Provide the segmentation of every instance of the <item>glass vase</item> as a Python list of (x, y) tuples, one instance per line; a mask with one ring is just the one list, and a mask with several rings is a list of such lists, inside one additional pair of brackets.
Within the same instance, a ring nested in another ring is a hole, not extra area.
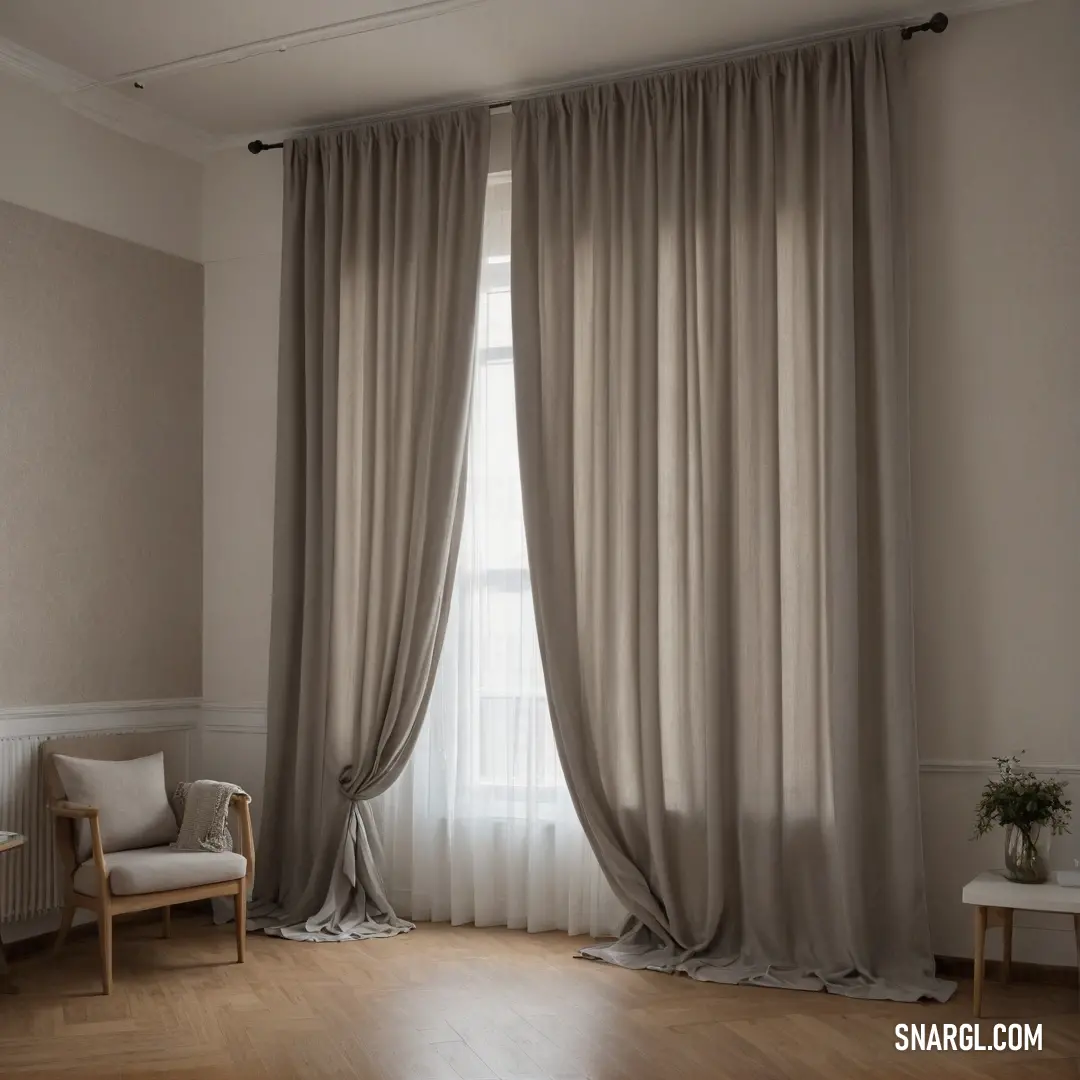
[(1052, 832), (1049, 827), (1035, 823), (1025, 828), (1010, 824), (1005, 827), (1005, 860), (1006, 876), (1013, 881), (1026, 884), (1041, 884), (1049, 879), (1048, 857)]

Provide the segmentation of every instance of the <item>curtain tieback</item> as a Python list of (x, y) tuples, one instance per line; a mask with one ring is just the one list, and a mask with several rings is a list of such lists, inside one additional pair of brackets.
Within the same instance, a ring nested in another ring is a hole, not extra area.
[(342, 794), (351, 801), (355, 803), (366, 801), (367, 795), (361, 794), (369, 785), (361, 781), (354, 766), (350, 765), (344, 768), (339, 775), (338, 780), (339, 788)]

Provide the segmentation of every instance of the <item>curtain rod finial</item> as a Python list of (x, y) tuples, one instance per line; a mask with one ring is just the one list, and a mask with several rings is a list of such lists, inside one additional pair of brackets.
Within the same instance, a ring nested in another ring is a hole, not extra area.
[(936, 12), (926, 23), (903, 27), (901, 31), (902, 40), (910, 40), (916, 32), (930, 31), (936, 34), (944, 32), (949, 23), (948, 16), (941, 12)]

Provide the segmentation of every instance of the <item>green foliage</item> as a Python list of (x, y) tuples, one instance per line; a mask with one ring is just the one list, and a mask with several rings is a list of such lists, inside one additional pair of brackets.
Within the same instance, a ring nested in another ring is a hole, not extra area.
[(1019, 770), (1020, 758), (1015, 756), (1010, 758), (996, 758), (1000, 776), (987, 782), (977, 806), (975, 836), (981, 836), (998, 824), (1015, 826), (1027, 835), (1033, 825), (1050, 826), (1054, 834), (1067, 833), (1071, 814), (1071, 801), (1064, 797), (1066, 783), (1056, 779), (1039, 779), (1034, 772)]

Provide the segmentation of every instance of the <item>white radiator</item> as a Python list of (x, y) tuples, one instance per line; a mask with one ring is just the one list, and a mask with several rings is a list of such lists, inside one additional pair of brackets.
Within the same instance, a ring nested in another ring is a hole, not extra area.
[(43, 914), (62, 905), (63, 897), (51, 818), (46, 809), (43, 777), (40, 762), (40, 746), (49, 736), (16, 736), (0, 738), (0, 830), (19, 832), (27, 837), (27, 843), (19, 849), (0, 854), (0, 917), (5, 921), (25, 919)]

